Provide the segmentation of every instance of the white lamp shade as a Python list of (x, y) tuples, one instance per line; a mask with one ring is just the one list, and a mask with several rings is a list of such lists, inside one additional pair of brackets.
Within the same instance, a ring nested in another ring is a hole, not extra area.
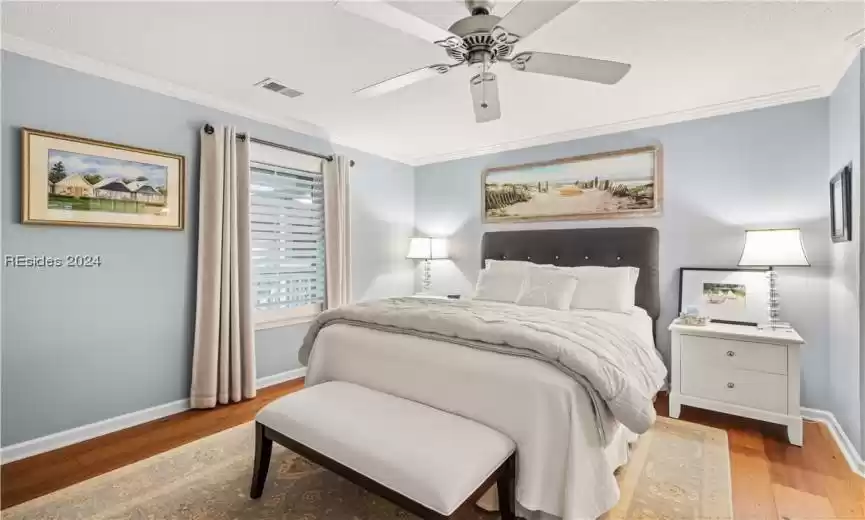
[(738, 266), (765, 267), (810, 266), (804, 248), (800, 229), (770, 229), (768, 230), (746, 230), (745, 243)]
[(425, 260), (432, 259), (444, 259), (448, 258), (447, 244), (447, 240), (443, 238), (415, 237), (410, 239), (409, 250), (407, 256), (408, 259), (421, 259)]

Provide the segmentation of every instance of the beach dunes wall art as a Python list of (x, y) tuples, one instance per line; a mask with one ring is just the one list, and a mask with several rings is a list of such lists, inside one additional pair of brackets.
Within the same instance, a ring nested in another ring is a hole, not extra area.
[(659, 146), (640, 148), (560, 159), (552, 161), (488, 169), (483, 174), (484, 210), (484, 222), (597, 219), (658, 214), (660, 210), (661, 180), (661, 155)]

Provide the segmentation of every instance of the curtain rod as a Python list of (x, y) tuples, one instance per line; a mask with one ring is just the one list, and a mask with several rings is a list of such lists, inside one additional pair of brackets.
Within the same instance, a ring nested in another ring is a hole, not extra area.
[[(285, 150), (323, 159), (329, 162), (333, 162), (334, 156), (332, 155), (324, 155), (309, 151), (304, 150), (289, 146), (255, 138), (250, 136), (249, 139), (252, 142)], [(212, 134), (214, 131), (214, 127), (206, 123), (204, 129), (206, 134)], [(237, 138), (241, 140), (247, 139), (247, 134), (242, 133), (238, 133)], [(353, 167), (355, 165), (355, 161), (351, 160), (349, 165)]]

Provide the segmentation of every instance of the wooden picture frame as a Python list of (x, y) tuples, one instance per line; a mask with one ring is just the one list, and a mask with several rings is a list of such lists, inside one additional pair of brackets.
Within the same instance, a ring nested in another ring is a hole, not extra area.
[(547, 161), (485, 169), (481, 179), (481, 209), (483, 223), (570, 220), (586, 220), (654, 216), (660, 214), (662, 198), (662, 152), (659, 145), (571, 157)]
[(830, 213), (831, 237), (833, 242), (847, 242), (852, 240), (852, 163), (849, 163), (831, 178), (830, 183)]
[(185, 224), (186, 212), (186, 176), (184, 156), (53, 132), (21, 128), (21, 207), (23, 224), (42, 224), (182, 230)]
[[(711, 322), (738, 325), (755, 326), (768, 320), (769, 283), (766, 274), (769, 268), (756, 268), (752, 269), (730, 268), (681, 267), (679, 273), (678, 313), (685, 312), (688, 307), (697, 306), (699, 315), (708, 317)], [(726, 294), (728, 292), (733, 295), (732, 306)], [(736, 295), (737, 290), (742, 292)]]

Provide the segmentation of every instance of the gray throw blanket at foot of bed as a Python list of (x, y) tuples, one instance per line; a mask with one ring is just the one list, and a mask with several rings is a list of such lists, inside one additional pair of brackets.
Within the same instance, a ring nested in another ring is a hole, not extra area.
[(652, 346), (647, 344), (631, 331), (614, 325), (596, 317), (538, 307), (520, 306), (487, 301), (404, 298), (394, 298), (343, 306), (323, 312), (312, 322), (299, 353), (300, 362), (307, 366), (316, 337), (322, 328), (335, 323), (347, 323), (351, 325), (428, 338), (508, 355), (527, 357), (549, 363), (584, 386), (593, 400), (600, 435), (606, 444), (602, 415), (606, 406), (616, 419), (635, 433), (645, 433), (651, 426), (656, 418), (652, 399), (664, 382), (667, 370)]

